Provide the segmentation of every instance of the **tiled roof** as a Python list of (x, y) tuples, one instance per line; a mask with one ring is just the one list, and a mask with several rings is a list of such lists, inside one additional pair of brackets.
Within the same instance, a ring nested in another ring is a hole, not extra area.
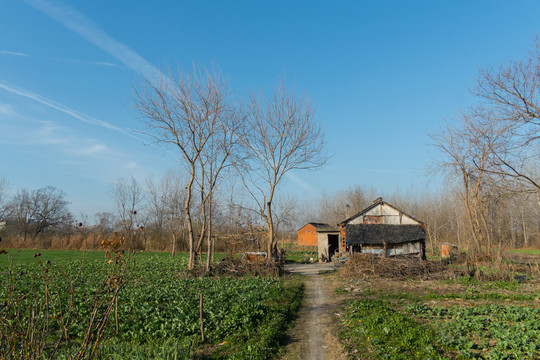
[(339, 230), (340, 229), (336, 226), (329, 225), (324, 223), (320, 223), (310, 222), (309, 224), (313, 225), (317, 230), (319, 232), (338, 232)]
[(348, 244), (382, 245), (384, 239), (390, 244), (396, 244), (414, 241), (422, 240), (426, 237), (425, 232), (420, 225), (399, 225), (377, 224), (348, 224), (345, 228), (346, 240)]

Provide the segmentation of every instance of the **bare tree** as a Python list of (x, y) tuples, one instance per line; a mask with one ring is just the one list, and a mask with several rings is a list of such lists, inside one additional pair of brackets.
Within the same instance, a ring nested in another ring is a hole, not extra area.
[(7, 220), (8, 215), (9, 211), (8, 206), (8, 196), (7, 198), (8, 193), (9, 185), (6, 179), (4, 178), (0, 178), (0, 223), (2, 223)]
[(334, 225), (357, 213), (370, 204), (378, 196), (379, 196), (373, 188), (365, 189), (361, 185), (357, 185), (331, 194), (325, 194), (320, 197), (318, 205), (319, 211), (318, 221), (329, 224)]
[(169, 171), (163, 176), (157, 185), (152, 178), (147, 179), (147, 186), (149, 197), (148, 202), (149, 207), (148, 212), (150, 220), (158, 232), (158, 236), (165, 236), (169, 237), (171, 245), (171, 255), (175, 256), (177, 251), (178, 239), (184, 224), (184, 212), (183, 204), (185, 200), (185, 192), (180, 180), (180, 175)]
[(267, 252), (273, 256), (277, 255), (277, 244), (273, 210), (273, 205), (278, 187), (285, 174), (292, 170), (315, 169), (323, 166), (327, 162), (324, 134), (314, 118), (312, 106), (306, 98), (298, 98), (287, 90), (284, 84), (280, 83), (269, 98), (252, 96), (247, 117), (247, 123), (242, 138), (242, 143), (245, 154), (243, 165), (240, 169), (240, 174), (248, 191), (255, 202), (259, 214), (266, 225), (267, 233)]
[(52, 186), (48, 186), (30, 192), (25, 189), (19, 191), (12, 199), (9, 204), (10, 216), (16, 222), (19, 234), (26, 242), (28, 234), (33, 234), (34, 240), (46, 230), (57, 227), (70, 219), (69, 211), (67, 207), (68, 203), (65, 199), (65, 193), (62, 191)]
[[(244, 124), (244, 116), (230, 105), (224, 115), (216, 125), (214, 129), (207, 145), (203, 150), (199, 159), (201, 174), (201, 178), (199, 182), (199, 186), (201, 198), (201, 208), (204, 215), (203, 220), (207, 219), (206, 223), (207, 233), (207, 249), (206, 270), (209, 271), (211, 262), (213, 260), (214, 238), (212, 231), (212, 226), (216, 201), (217, 198), (215, 190), (223, 176), (238, 156), (239, 146), (239, 134)], [(202, 246), (202, 237), (200, 237), (196, 247), (196, 253), (200, 253)]]
[(524, 215), (520, 223), (518, 213), (525, 213), (517, 207), (510, 211), (513, 197), (522, 195), (540, 200), (539, 160), (540, 155), (540, 52), (538, 47), (526, 60), (510, 62), (495, 69), (481, 70), (474, 92), (479, 102), (469, 111), (462, 115), (463, 123), (450, 127), (433, 137), (435, 145), (443, 156), (442, 163), (461, 179), (462, 201), (467, 214), (469, 233), (474, 240), (476, 250), (484, 246), (484, 251), (490, 251), (493, 245), (497, 244), (500, 254), (503, 247), (511, 243), (516, 244), (517, 236), (515, 229), (521, 224), (524, 239), (527, 243), (528, 227)]
[(519, 186), (509, 190), (522, 189), (520, 190), (535, 193), (540, 193), (539, 162), (540, 154), (540, 42), (538, 40), (536, 49), (524, 61), (514, 61), (494, 69), (486, 69), (481, 71), (476, 86), (473, 90), (473, 94), (477, 96), (479, 103), (469, 114), (488, 126), (498, 128), (505, 141), (496, 148), (492, 149), (492, 156), (484, 171), (498, 176), (502, 180), (509, 180), (525, 186)]
[(36, 236), (47, 228), (59, 226), (71, 218), (67, 207), (68, 203), (65, 199), (66, 194), (62, 191), (52, 186), (48, 186), (32, 192), (32, 202), (33, 212), (35, 215), (35, 236)]
[(30, 225), (32, 221), (34, 215), (32, 211), (31, 202), (30, 192), (26, 189), (20, 189), (13, 197), (9, 203), (9, 216), (14, 222), (17, 229), (17, 236), (19, 239), (22, 235), (22, 239), (26, 242), (28, 234), (30, 230)]
[(492, 150), (496, 145), (498, 139), (491, 127), (481, 127), (485, 124), (475, 122), (474, 118), (463, 115), (463, 126), (459, 128), (448, 127), (438, 134), (432, 136), (435, 146), (442, 156), (441, 161), (442, 168), (448, 170), (448, 174), (460, 180), (462, 191), (460, 195), (468, 220), (470, 235), (474, 240), (471, 250), (476, 251), (489, 251), (492, 246), (490, 229), (487, 223), (486, 214), (489, 188), (488, 175), (485, 170), (489, 163), (492, 154)]
[[(207, 230), (208, 210), (208, 203), (220, 172), (229, 157), (227, 142), (235, 138), (229, 134), (228, 122), (234, 112), (231, 105), (229, 85), (221, 79), (218, 71), (199, 70), (195, 69), (191, 75), (184, 75), (177, 71), (176, 77), (170, 72), (170, 77), (146, 81), (141, 90), (135, 92), (135, 105), (147, 125), (147, 133), (157, 142), (175, 146), (180, 153), (188, 174), (184, 207), (188, 232), (189, 250), (189, 269), (193, 269)], [(201, 223), (198, 236), (195, 235), (194, 220), (192, 215), (194, 188), (198, 183), (201, 197)], [(215, 167), (208, 169), (210, 162)]]
[(117, 223), (117, 219), (114, 213), (110, 212), (99, 212), (94, 215), (94, 217), (97, 223), (96, 228), (100, 235), (104, 236), (105, 235), (109, 233), (113, 230), (116, 223)]
[(136, 244), (134, 244), (135, 234), (136, 229), (139, 225), (136, 220), (138, 216), (140, 217), (143, 204), (144, 196), (142, 188), (135, 178), (131, 177), (129, 181), (125, 179), (120, 179), (115, 182), (112, 188), (112, 194), (117, 210), (117, 215), (120, 221), (120, 225), (126, 239), (128, 249), (133, 250)]

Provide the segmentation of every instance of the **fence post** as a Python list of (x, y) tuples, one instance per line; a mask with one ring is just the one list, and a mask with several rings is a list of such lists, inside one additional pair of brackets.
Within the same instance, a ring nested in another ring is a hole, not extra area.
[(203, 295), (201, 292), (199, 295), (199, 299), (200, 317), (200, 323), (201, 339), (203, 343), (205, 340), (204, 332), (203, 317)]

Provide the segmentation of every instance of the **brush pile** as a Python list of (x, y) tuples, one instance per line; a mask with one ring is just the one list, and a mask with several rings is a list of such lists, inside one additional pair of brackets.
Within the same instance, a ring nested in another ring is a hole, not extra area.
[(219, 262), (212, 270), (212, 273), (216, 275), (237, 276), (253, 275), (254, 276), (281, 276), (284, 272), (283, 264), (276, 262), (253, 262), (234, 259), (230, 257), (226, 257)]
[(353, 254), (340, 271), (342, 275), (347, 277), (370, 276), (374, 276), (392, 278), (417, 278), (424, 279), (438, 277), (449, 267), (446, 263), (438, 261), (424, 261), (415, 257), (385, 258), (367, 254)]

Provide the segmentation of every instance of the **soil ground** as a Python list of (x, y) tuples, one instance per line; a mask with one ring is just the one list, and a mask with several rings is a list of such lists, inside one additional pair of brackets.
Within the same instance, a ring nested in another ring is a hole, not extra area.
[(299, 274), (306, 275), (304, 282), (305, 288), (305, 297), (304, 304), (299, 313), (299, 317), (295, 327), (288, 332), (288, 342), (282, 360), (302, 360), (306, 359), (313, 360), (346, 360), (347, 356), (337, 337), (335, 317), (340, 301), (334, 292), (335, 285), (333, 281), (334, 277), (326, 276), (322, 274), (336, 269), (331, 263), (325, 264), (295, 264), (287, 265), (287, 270)]

